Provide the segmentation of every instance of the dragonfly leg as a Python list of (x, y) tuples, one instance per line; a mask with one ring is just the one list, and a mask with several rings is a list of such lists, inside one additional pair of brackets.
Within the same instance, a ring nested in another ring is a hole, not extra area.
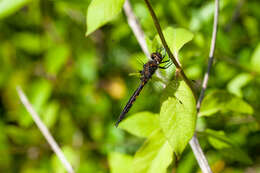
[(159, 66), (160, 69), (166, 69), (172, 65), (172, 62), (169, 63), (164, 66)]
[(169, 60), (165, 60), (167, 61), (163, 61), (159, 64), (165, 63), (171, 61)]
[(144, 65), (144, 62), (138, 57), (137, 56), (138, 63)]
[(166, 56), (166, 52), (165, 48), (161, 49), (164, 50), (162, 54), (162, 58), (164, 58)]

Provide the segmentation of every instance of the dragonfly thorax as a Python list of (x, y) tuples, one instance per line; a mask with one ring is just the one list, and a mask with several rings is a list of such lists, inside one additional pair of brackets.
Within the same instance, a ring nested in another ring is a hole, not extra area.
[(155, 61), (156, 61), (157, 64), (161, 64), (159, 63), (161, 62), (163, 58), (161, 54), (157, 52), (151, 54), (151, 59)]

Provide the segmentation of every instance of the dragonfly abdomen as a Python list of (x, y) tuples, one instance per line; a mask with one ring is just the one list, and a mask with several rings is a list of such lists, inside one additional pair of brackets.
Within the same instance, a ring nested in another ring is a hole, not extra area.
[(135, 101), (137, 97), (140, 93), (143, 88), (147, 82), (145, 79), (135, 91), (133, 95), (131, 97), (121, 113), (117, 122), (116, 123), (116, 128), (118, 125), (122, 120), (128, 112), (132, 106), (132, 105)]
[[(158, 68), (160, 68), (159, 64), (163, 63), (162, 60), (164, 58), (160, 53), (156, 52), (151, 54), (151, 60), (144, 64), (143, 69), (140, 73), (141, 73), (142, 77), (139, 79), (141, 79), (141, 83), (140, 85), (134, 93), (129, 100), (121, 113), (117, 122), (116, 123), (116, 128), (118, 125), (122, 120), (125, 116), (126, 114), (130, 109), (132, 105), (136, 99), (137, 95), (138, 96), (145, 85), (155, 72)], [(166, 60), (165, 62), (167, 62)]]

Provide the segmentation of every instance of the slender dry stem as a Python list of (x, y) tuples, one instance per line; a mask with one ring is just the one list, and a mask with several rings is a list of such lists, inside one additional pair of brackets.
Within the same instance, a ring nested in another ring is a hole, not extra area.
[[(143, 31), (141, 27), (139, 22), (138, 21), (136, 16), (135, 16), (130, 3), (129, 0), (125, 0), (124, 9), (125, 14), (127, 18), (128, 23), (134, 34), (142, 50), (146, 56), (147, 58), (151, 59), (147, 44), (146, 43), (145, 36)], [(157, 70), (156, 73), (157, 77), (161, 79), (165, 84), (167, 80), (166, 79), (160, 72), (160, 71)], [(164, 89), (166, 86), (164, 83), (163, 85)]]
[[(206, 90), (209, 78), (211, 68), (213, 63), (214, 57), (215, 46), (216, 42), (216, 38), (218, 26), (218, 22), (219, 6), (219, 0), (215, 0), (215, 6), (214, 19), (212, 37), (211, 42), (211, 46), (209, 55), (209, 59), (208, 63), (207, 72), (205, 73), (202, 85), (202, 87), (199, 98), (197, 102), (197, 110), (198, 114), (201, 106), (201, 103), (204, 97), (205, 90)], [(202, 171), (206, 173), (210, 173), (212, 172), (209, 166), (205, 156), (203, 152), (200, 148), (192, 148), (199, 146), (199, 143), (196, 137), (196, 135), (195, 133), (193, 137), (189, 142), (195, 155), (198, 161)]]
[(219, 5), (219, 0), (215, 0), (215, 10), (214, 17), (213, 30), (212, 34), (211, 45), (209, 55), (209, 59), (206, 73), (205, 73), (202, 84), (202, 87), (199, 98), (197, 102), (197, 112), (199, 112), (202, 100), (203, 100), (205, 91), (207, 87), (210, 73), (211, 68), (213, 63), (216, 39), (218, 25), (218, 21)]
[(195, 98), (196, 98), (196, 93), (193, 86), (191, 82), (187, 77), (182, 68), (180, 63), (178, 61), (174, 56), (166, 42), (165, 38), (162, 31), (161, 27), (154, 11), (151, 5), (148, 0), (145, 0), (145, 2), (153, 19), (153, 21), (159, 36), (164, 47), (167, 53), (173, 62), (176, 67), (176, 70), (181, 76), (185, 82), (190, 88), (192, 91)]
[(63, 165), (67, 171), (69, 173), (74, 173), (74, 171), (72, 167), (68, 161), (60, 148), (54, 139), (45, 125), (41, 120), (39, 117), (39, 116), (33, 108), (26, 96), (20, 87), (18, 85), (17, 90), (17, 91), (21, 101), (27, 110), (30, 114), (40, 131), (46, 139), (52, 149), (60, 160)]
[(129, 0), (125, 0), (125, 3), (123, 7), (124, 9), (125, 15), (126, 13), (128, 23), (132, 30), (142, 50), (148, 58), (150, 55), (147, 44), (146, 45), (145, 36), (143, 30), (142, 30), (140, 25), (135, 15), (134, 14), (130, 3)]

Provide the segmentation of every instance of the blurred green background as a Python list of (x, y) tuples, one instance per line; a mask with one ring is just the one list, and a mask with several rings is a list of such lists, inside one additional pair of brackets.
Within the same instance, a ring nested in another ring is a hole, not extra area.
[[(16, 90), (16, 86), (21, 86), (31, 102), (78, 173), (93, 172), (109, 172), (108, 155), (112, 152), (119, 152), (129, 154), (134, 154), (144, 140), (135, 137), (113, 126), (124, 105), (139, 83), (139, 79), (128, 75), (141, 69), (138, 59), (146, 60), (128, 24), (123, 12), (112, 21), (86, 38), (86, 13), (90, 0), (18, 0), (0, 0), (0, 172), (6, 173), (13, 172), (29, 173), (66, 172), (52, 151), (33, 121), (19, 100)], [(220, 131), (224, 131), (229, 138), (241, 148), (241, 153), (234, 153), (214, 147), (203, 134), (198, 134), (199, 139), (214, 172), (244, 172), (251, 173), (260, 172), (260, 77), (260, 23), (260, 4), (258, 0), (232, 0), (226, 1), (222, 0), (220, 6), (219, 28), (216, 47), (214, 67), (210, 78), (208, 91), (219, 89), (225, 90), (242, 98), (254, 108), (254, 115), (241, 115), (222, 113), (206, 118), (199, 118), (198, 123), (198, 129), (204, 129), (209, 128)], [(152, 0), (151, 2), (163, 28), (170, 26), (186, 28), (194, 34), (194, 39), (181, 49), (180, 56), (186, 74), (199, 85), (206, 69), (211, 37), (214, 9), (214, 1), (193, 0), (170, 1), (164, 0), (158, 1)], [(142, 111), (159, 112), (161, 88), (159, 84), (151, 82), (144, 90), (132, 108), (129, 114)], [(156, 34), (153, 22), (143, 1), (131, 0), (134, 11), (138, 18), (147, 38), (152, 39)], [(187, 147), (178, 165), (178, 169), (170, 168), (178, 172), (198, 172), (199, 168), (190, 148)]]

